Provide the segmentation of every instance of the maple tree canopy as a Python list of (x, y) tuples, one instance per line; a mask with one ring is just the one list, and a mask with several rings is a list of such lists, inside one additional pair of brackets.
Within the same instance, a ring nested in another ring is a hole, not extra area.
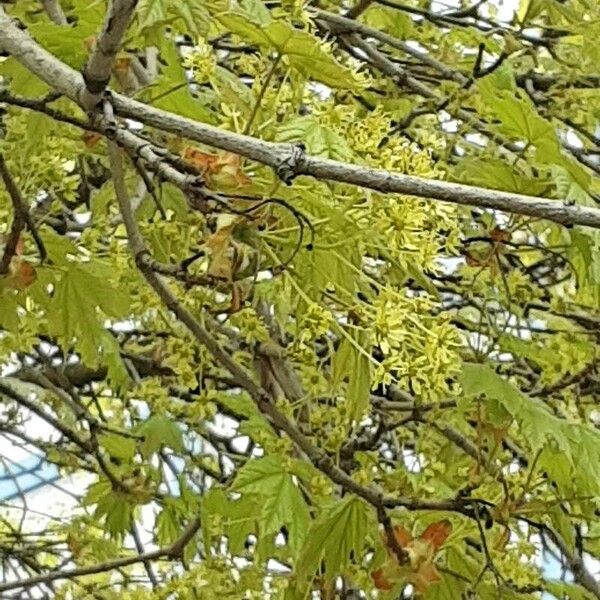
[(60, 508), (50, 487), (43, 512), (33, 509), (23, 491), (0, 503), (0, 597), (80, 600), (316, 599), (600, 599), (600, 136), (600, 4), (595, 0), (459, 0), (450, 4), (423, 0), (14, 0), (0, 2), (0, 454), (6, 481), (16, 446), (76, 482), (68, 511)]

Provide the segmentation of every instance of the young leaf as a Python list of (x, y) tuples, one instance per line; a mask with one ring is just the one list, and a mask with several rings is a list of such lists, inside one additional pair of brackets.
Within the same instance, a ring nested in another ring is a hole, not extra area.
[(102, 434), (98, 439), (102, 447), (113, 457), (125, 460), (130, 460), (134, 457), (136, 449), (135, 440), (121, 435), (109, 433), (110, 434)]
[(143, 456), (147, 458), (159, 450), (163, 446), (169, 447), (176, 452), (182, 452), (184, 448), (181, 431), (175, 422), (163, 415), (153, 415), (140, 426), (138, 433), (144, 437), (140, 447)]
[(366, 536), (373, 519), (371, 508), (360, 499), (352, 495), (347, 495), (343, 500), (332, 504), (321, 513), (311, 527), (297, 563), (295, 571), (297, 578), (301, 581), (313, 577), (321, 562), (323, 561), (327, 580), (331, 581), (337, 576), (343, 573), (353, 559), (359, 561), (367, 544)]
[[(568, 491), (574, 487), (582, 495), (595, 495), (600, 493), (600, 433), (585, 424), (572, 423), (554, 416), (540, 401), (526, 396), (510, 383), (498, 375), (487, 365), (467, 363), (463, 367), (461, 381), (465, 395), (472, 397), (482, 394), (499, 403), (517, 423), (524, 438), (530, 445), (534, 453), (540, 452), (539, 463), (546, 471), (551, 479)], [(563, 459), (570, 465), (570, 473), (565, 472)]]
[(326, 126), (321, 124), (318, 119), (312, 116), (303, 116), (287, 122), (286, 124), (279, 128), (276, 139), (283, 142), (301, 141), (305, 144), (309, 152), (315, 155), (342, 161), (352, 161), (354, 157), (353, 153), (349, 146), (347, 141), (341, 136)]
[[(338, 349), (333, 358), (333, 365), (332, 384), (337, 387), (347, 379), (346, 398), (350, 408), (350, 413), (353, 420), (359, 421), (368, 406), (370, 395), (370, 362), (368, 356), (361, 352), (348, 339), (343, 338)], [(359, 338), (355, 344), (360, 345)]]
[(274, 21), (265, 27), (263, 24), (252, 22), (245, 16), (231, 12), (217, 16), (221, 24), (230, 31), (254, 44), (264, 47), (276, 49), (279, 54), (284, 55), (289, 59), (291, 65), (311, 78), (335, 88), (356, 88), (359, 84), (352, 72), (339, 63), (322, 49), (317, 39), (309, 33), (295, 29), (285, 21)]
[(262, 516), (260, 523), (260, 529), (263, 536), (276, 533), (285, 525), (288, 529), (290, 538), (289, 543), (292, 551), (295, 555), (302, 545), (310, 519), (308, 508), (299, 488), (294, 482), (291, 474), (284, 470), (284, 464), (282, 458), (277, 456), (273, 456), (249, 461), (240, 471), (233, 484), (232, 490), (247, 494), (255, 494), (261, 497), (263, 501)]

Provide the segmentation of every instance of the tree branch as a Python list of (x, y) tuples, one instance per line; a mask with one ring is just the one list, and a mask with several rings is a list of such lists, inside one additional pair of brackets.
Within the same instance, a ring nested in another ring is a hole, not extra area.
[(81, 96), (81, 103), (86, 110), (91, 111), (97, 107), (109, 82), (114, 61), (136, 6), (138, 0), (110, 0), (108, 9), (100, 35), (83, 71), (83, 77), (85, 84), (85, 88)]
[[(387, 193), (395, 193), (445, 201), (456, 204), (498, 210), (545, 219), (568, 226), (578, 224), (600, 229), (600, 209), (576, 205), (554, 200), (417, 177), (320, 158), (304, 154), (288, 144), (267, 142), (259, 139), (230, 132), (161, 110), (113, 92), (112, 101), (117, 115), (133, 119), (174, 134), (241, 155), (274, 168), (287, 183), (295, 176), (308, 175), (316, 178), (347, 183)], [(20, 30), (0, 6), (0, 48), (10, 53), (26, 67), (59, 92), (78, 102), (83, 83), (79, 74), (42, 48), (26, 33)]]
[(10, 386), (0, 380), (0, 393), (14, 401), (42, 419), (63, 435), (67, 439), (88, 453), (93, 454), (93, 448), (91, 443), (87, 440), (83, 440), (71, 429), (66, 426), (58, 419), (46, 411), (28, 398), (19, 393)]
[(561, 535), (553, 529), (545, 524), (534, 521), (526, 517), (519, 516), (517, 518), (535, 528), (541, 532), (547, 534), (552, 541), (566, 560), (567, 565), (573, 574), (575, 581), (596, 597), (600, 599), (600, 583), (597, 579), (586, 567), (582, 556), (575, 550), (572, 551)]
[(27, 588), (43, 583), (47, 583), (62, 579), (74, 579), (82, 576), (106, 572), (135, 564), (159, 559), (164, 557), (172, 559), (179, 558), (186, 547), (200, 527), (200, 519), (195, 517), (174, 544), (149, 552), (133, 556), (120, 558), (84, 567), (53, 571), (24, 580), (0, 584), (0, 592), (4, 592), (12, 589)]
[(295, 423), (291, 421), (272, 403), (270, 395), (256, 383), (248, 374), (222, 347), (206, 328), (186, 309), (152, 269), (152, 257), (145, 244), (132, 211), (125, 186), (123, 167), (116, 143), (108, 143), (115, 190), (127, 234), (129, 245), (137, 266), (147, 281), (164, 303), (189, 330), (200, 344), (205, 347), (219, 364), (228, 370), (236, 384), (247, 392), (260, 410), (276, 428), (284, 432), (308, 458), (314, 466), (347, 491), (356, 494), (377, 509), (403, 507), (413, 510), (447, 510), (471, 515), (469, 508), (473, 499), (427, 500), (392, 496), (386, 497), (383, 491), (374, 486), (362, 486), (335, 464), (329, 455), (312, 445)]
[(40, 255), (40, 259), (43, 263), (47, 256), (47, 253), (30, 213), (29, 208), (9, 170), (2, 154), (0, 154), (0, 177), (3, 181), (13, 206), (14, 218), (9, 237), (4, 253), (0, 262), (0, 275), (5, 274), (8, 270), (11, 261), (16, 252), (21, 232), (26, 226), (32, 234)]
[(316, 8), (315, 12), (317, 19), (325, 22), (328, 29), (336, 34), (351, 33), (355, 33), (376, 39), (409, 55), (434, 69), (444, 77), (454, 80), (464, 86), (470, 79), (458, 71), (451, 69), (441, 62), (437, 60), (421, 50), (391, 35), (347, 17)]
[(44, 9), (51, 21), (58, 25), (67, 25), (68, 23), (66, 16), (60, 4), (60, 0), (41, 0)]

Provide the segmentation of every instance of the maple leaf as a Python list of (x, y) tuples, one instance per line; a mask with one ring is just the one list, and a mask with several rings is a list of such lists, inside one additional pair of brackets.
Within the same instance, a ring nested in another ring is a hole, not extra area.
[(413, 585), (417, 594), (423, 594), (429, 586), (440, 579), (440, 575), (434, 563), (435, 555), (453, 530), (450, 521), (443, 520), (429, 525), (419, 537), (415, 538), (402, 526), (394, 526), (394, 536), (398, 545), (408, 552), (409, 564), (405, 565), (400, 565), (395, 554), (384, 540), (389, 558), (382, 567), (372, 572), (371, 577), (376, 588), (382, 591), (391, 591), (399, 580), (404, 580)]
[[(16, 244), (14, 253), (8, 266), (8, 272), (5, 276), (5, 287), (9, 289), (18, 290), (22, 290), (27, 288), (35, 281), (37, 276), (33, 265), (23, 259), (24, 243), (20, 237)], [(7, 240), (7, 236), (0, 236), (0, 256), (4, 251), (3, 246)]]
[(250, 184), (251, 180), (244, 172), (241, 165), (241, 157), (237, 154), (225, 152), (217, 154), (212, 154), (203, 152), (191, 146), (186, 146), (181, 154), (185, 160), (199, 170), (205, 178), (209, 187), (220, 188), (239, 188)]

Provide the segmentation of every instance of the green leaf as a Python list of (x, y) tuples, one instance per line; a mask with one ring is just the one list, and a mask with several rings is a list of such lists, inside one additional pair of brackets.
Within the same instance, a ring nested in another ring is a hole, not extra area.
[(105, 516), (105, 527), (108, 533), (113, 537), (117, 537), (129, 532), (133, 522), (133, 507), (124, 497), (114, 492), (105, 496), (99, 500), (95, 513), (97, 517)]
[[(64, 7), (70, 22), (67, 26), (57, 25), (46, 16), (45, 12), (41, 12), (41, 18), (32, 23), (28, 23), (28, 31), (44, 48), (74, 68), (81, 69), (85, 63), (89, 54), (89, 42), (100, 30), (103, 21), (106, 8), (104, 2), (94, 0), (89, 2), (73, 3)], [(28, 19), (27, 3), (19, 3), (23, 5), (22, 11), (17, 6), (17, 11), (13, 16), (19, 16), (24, 20)]]
[(79, 256), (79, 251), (77, 246), (73, 241), (66, 237), (58, 234), (53, 230), (47, 227), (40, 229), (40, 236), (48, 253), (48, 257), (55, 265), (66, 265), (69, 261), (69, 256), (75, 258)]
[[(370, 363), (369, 358), (347, 339), (343, 338), (333, 359), (332, 370), (332, 383), (337, 388), (343, 381), (347, 381), (346, 396), (349, 406), (352, 420), (359, 421), (365, 412), (369, 404), (370, 394)], [(360, 345), (359, 340), (355, 339), (356, 344)]]
[(412, 31), (413, 27), (413, 22), (409, 15), (399, 10), (395, 10), (384, 6), (379, 6), (372, 4), (364, 14), (364, 19), (367, 24), (372, 27), (386, 32), (395, 37), (401, 39), (406, 39)]
[(49, 86), (23, 66), (14, 58), (9, 57), (4, 60), (0, 59), (0, 77), (9, 81), (10, 85), (10, 89), (14, 94), (31, 97), (38, 97), (43, 95), (50, 90)]
[(160, 545), (167, 545), (176, 541), (181, 536), (182, 522), (182, 512), (185, 512), (185, 504), (178, 499), (166, 498), (163, 505), (163, 508), (157, 517), (156, 522), (157, 540)]
[(167, 14), (168, 0), (140, 0), (137, 6), (136, 15), (138, 21), (138, 25), (141, 30), (152, 27), (166, 20)]
[(275, 21), (266, 28), (267, 35), (280, 54), (287, 56), (293, 66), (310, 78), (335, 88), (349, 88), (353, 89), (358, 86), (358, 82), (351, 71), (341, 65), (328, 53), (323, 50), (316, 38), (307, 32), (294, 29), (287, 23), (280, 21)]
[[(522, 435), (534, 453), (540, 452), (539, 463), (546, 471), (550, 479), (554, 481), (566, 491), (576, 490), (583, 495), (600, 495), (600, 433), (585, 424), (572, 423), (556, 417), (540, 401), (526, 396), (506, 380), (498, 375), (488, 365), (465, 363), (462, 368), (461, 383), (465, 396), (473, 397), (483, 395), (498, 402), (517, 423)], [(565, 469), (564, 460), (568, 461), (568, 469)]]
[(372, 524), (373, 516), (369, 507), (360, 499), (352, 495), (348, 495), (342, 500), (332, 504), (322, 512), (310, 528), (307, 537), (296, 566), (296, 576), (300, 581), (313, 578), (322, 560), (324, 564), (326, 577), (330, 580), (343, 573), (353, 558), (360, 563), (363, 551), (368, 547), (367, 532)]
[(27, 121), (27, 127), (25, 144), (28, 151), (30, 148), (32, 152), (35, 152), (35, 147), (47, 141), (45, 138), (52, 135), (56, 136), (56, 133), (59, 129), (56, 122), (43, 113), (31, 113)]
[(142, 455), (147, 458), (159, 450), (162, 446), (166, 446), (177, 452), (184, 452), (184, 447), (181, 431), (175, 422), (163, 415), (153, 415), (139, 427), (138, 433), (145, 437), (140, 447)]
[(457, 179), (466, 183), (483, 187), (502, 190), (529, 195), (542, 195), (548, 188), (549, 182), (523, 174), (513, 165), (509, 165), (504, 160), (490, 158), (484, 159), (464, 158), (459, 161), (455, 172)]
[(183, 221), (189, 216), (189, 206), (185, 196), (182, 191), (171, 183), (165, 182), (163, 185), (163, 190), (162, 203), (165, 210), (172, 210), (174, 213), (177, 219)]
[(276, 135), (276, 141), (289, 142), (300, 141), (304, 143), (310, 153), (314, 155), (341, 161), (353, 161), (354, 155), (345, 138), (319, 122), (317, 118), (311, 115), (307, 115), (288, 121), (280, 127)]
[(492, 127), (500, 133), (514, 139), (525, 140), (538, 147), (543, 146), (547, 156), (561, 156), (555, 129), (550, 122), (540, 116), (529, 98), (524, 96), (515, 88), (513, 79), (506, 79), (506, 71), (503, 70), (491, 77), (486, 77), (478, 80), (477, 88), (483, 101), (483, 105), (479, 112), (489, 115), (500, 122)]
[(520, 0), (517, 16), (518, 22), (522, 24), (532, 20), (540, 14), (548, 3), (548, 0)]
[(182, 19), (186, 27), (185, 32), (196, 38), (206, 36), (208, 33), (211, 16), (204, 6), (203, 0), (186, 0), (184, 1), (176, 1), (171, 4), (171, 12)]
[(120, 537), (121, 535), (130, 531), (133, 520), (133, 507), (127, 500), (124, 495), (113, 490), (110, 482), (104, 478), (89, 486), (84, 497), (83, 502), (83, 506), (96, 505), (94, 515), (98, 518), (104, 517), (106, 530), (112, 537)]
[(96, 504), (102, 497), (109, 493), (112, 489), (110, 482), (106, 479), (100, 479), (88, 487), (82, 503), (85, 506)]
[(587, 228), (577, 228), (569, 231), (567, 235), (571, 242), (568, 247), (568, 251), (569, 258), (575, 270), (579, 287), (590, 295), (591, 299), (596, 305), (600, 305), (600, 231)]
[(259, 497), (255, 495), (244, 495), (241, 499), (231, 500), (222, 488), (212, 488), (202, 497), (201, 512), (205, 549), (210, 549), (212, 538), (210, 534), (211, 524), (216, 520), (219, 524), (219, 537), (222, 531), (228, 538), (228, 547), (232, 553), (240, 553), (244, 548), (244, 544), (250, 534), (257, 534), (257, 524), (262, 508), (258, 501)]
[(70, 265), (63, 273), (57, 283), (50, 312), (50, 322), (56, 332), (68, 338), (84, 333), (90, 329), (97, 330), (99, 325), (96, 310), (100, 308), (106, 316), (121, 318), (127, 315), (129, 304), (127, 296), (121, 291), (113, 287), (110, 282), (112, 268), (108, 265), (99, 261), (94, 261), (87, 263), (81, 263)]
[(15, 293), (11, 290), (2, 290), (2, 281), (0, 277), (0, 327), (11, 332), (18, 332), (18, 312), (17, 314), (18, 305)]
[(135, 440), (131, 438), (111, 433), (100, 435), (98, 438), (100, 445), (113, 457), (129, 461), (134, 457), (136, 450)]
[(232, 485), (232, 490), (249, 492), (270, 494), (280, 483), (282, 476), (287, 475), (282, 469), (281, 459), (275, 455), (257, 459), (249, 460), (239, 472)]
[[(425, 600), (454, 600), (459, 597), (462, 597), (462, 592), (468, 589), (467, 585), (462, 581), (448, 574), (442, 574), (440, 581), (434, 582), (431, 586), (427, 588), (426, 592), (423, 596)], [(482, 593), (481, 586), (478, 586), (478, 598), (482, 599), (486, 597)]]
[(209, 108), (192, 95), (187, 77), (181, 63), (181, 58), (174, 44), (170, 41), (163, 45), (162, 58), (166, 65), (154, 84), (143, 90), (142, 97), (152, 106), (203, 122), (214, 123), (214, 117)]
[(216, 17), (225, 28), (252, 43), (263, 47), (272, 48), (289, 59), (291, 65), (309, 77), (332, 87), (357, 88), (358, 82), (352, 72), (339, 63), (322, 49), (317, 39), (309, 33), (295, 29), (288, 23), (281, 21), (274, 21), (265, 27), (264, 24), (253, 22), (246, 16), (230, 12)]
[(223, 67), (217, 65), (214, 75), (211, 80), (211, 85), (218, 93), (221, 101), (235, 107), (244, 115), (249, 116), (255, 103), (255, 99), (249, 87), (242, 82), (239, 78)]
[(593, 600), (594, 596), (577, 584), (560, 581), (548, 581), (544, 584), (547, 591), (559, 600), (567, 599), (572, 600)]
[(587, 206), (596, 206), (590, 194), (592, 180), (591, 176), (578, 166), (571, 163), (570, 161), (565, 160), (558, 164), (551, 164), (550, 166), (553, 180), (556, 186), (556, 191), (558, 196), (563, 199)]
[(85, 364), (93, 367), (109, 356), (112, 367), (111, 375), (114, 381), (121, 383), (126, 379), (126, 372), (123, 366), (117, 367), (116, 360), (120, 361), (118, 346), (110, 333), (106, 331), (102, 325), (100, 311), (107, 317), (122, 318), (128, 314), (129, 302), (127, 295), (110, 284), (113, 273), (112, 269), (108, 264), (95, 260), (85, 263), (73, 263), (63, 270), (62, 274), (56, 283), (54, 293), (48, 309), (48, 323), (50, 332), (61, 338), (66, 345), (70, 345), (74, 340)]
[(101, 337), (101, 344), (102, 348), (101, 355), (102, 360), (107, 367), (107, 377), (110, 383), (117, 389), (119, 389), (130, 381), (129, 373), (121, 357), (121, 350), (118, 342), (108, 331), (104, 331)]
[(248, 17), (240, 14), (232, 13), (227, 13), (217, 17), (220, 23), (228, 30), (242, 38), (250, 42), (261, 46), (268, 47), (272, 45), (270, 39), (262, 28), (261, 24), (248, 19)]
[(247, 15), (250, 20), (263, 25), (268, 25), (272, 20), (270, 12), (264, 4), (262, 0), (239, 0), (240, 7)]
[(261, 534), (266, 535), (277, 533), (285, 524), (289, 531), (289, 544), (294, 554), (300, 549), (303, 540), (310, 520), (308, 508), (298, 487), (294, 482), (292, 474), (286, 471), (282, 456), (270, 456), (263, 458), (250, 460), (239, 472), (232, 486), (232, 491), (238, 491), (244, 494), (257, 494), (263, 499), (261, 517), (259, 523)]

